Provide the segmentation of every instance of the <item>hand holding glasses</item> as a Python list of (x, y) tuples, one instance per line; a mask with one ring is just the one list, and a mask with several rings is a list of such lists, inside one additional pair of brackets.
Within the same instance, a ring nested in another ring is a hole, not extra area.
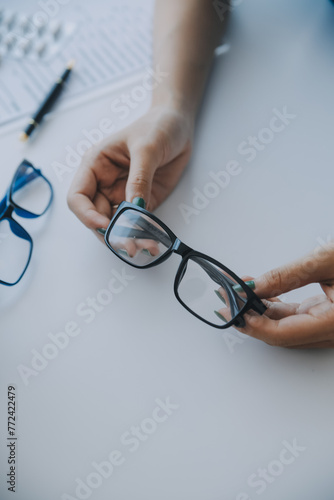
[(105, 242), (111, 251), (123, 261), (136, 268), (147, 268), (155, 266), (163, 262), (174, 253), (180, 255), (182, 259), (176, 274), (174, 284), (174, 292), (177, 299), (190, 313), (211, 326), (223, 329), (234, 325), (241, 328), (245, 325), (244, 314), (251, 309), (261, 315), (266, 311), (266, 307), (252, 290), (236, 275), (222, 264), (210, 257), (194, 250), (183, 243), (176, 236), (164, 223), (151, 213), (142, 208), (127, 202), (123, 202), (112, 219), (104, 236)]
[(0, 202), (0, 284), (8, 286), (12, 286), (18, 283), (24, 274), (29, 264), (32, 255), (33, 241), (31, 237), (27, 232), (13, 217), (13, 213), (20, 217), (32, 219), (40, 217), (47, 211), (51, 204), (53, 197), (53, 190), (51, 185), (44, 175), (27, 160), (23, 160), (17, 169), (5, 196)]

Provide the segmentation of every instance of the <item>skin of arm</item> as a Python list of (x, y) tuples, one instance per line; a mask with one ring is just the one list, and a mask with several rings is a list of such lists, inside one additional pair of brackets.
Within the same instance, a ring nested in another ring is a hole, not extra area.
[(153, 104), (169, 103), (188, 115), (194, 120), (201, 100), (215, 50), (222, 38), (227, 22), (222, 22), (214, 9), (210, 0), (186, 0), (182, 2), (178, 0), (157, 0), (155, 12), (154, 35), (154, 62), (160, 64), (169, 75), (167, 79), (155, 90), (153, 98)]
[(146, 207), (152, 211), (169, 195), (178, 182), (191, 156), (193, 134), (196, 116), (203, 94), (215, 50), (223, 35), (227, 20), (221, 21), (210, 0), (157, 0), (155, 8), (154, 35), (154, 68), (158, 68), (167, 75), (153, 91), (151, 105), (147, 113), (134, 123), (117, 133), (104, 139), (86, 154), (74, 178), (68, 194), (68, 206), (89, 229), (106, 228), (115, 211), (113, 207), (124, 200), (131, 201), (138, 196), (146, 202)]

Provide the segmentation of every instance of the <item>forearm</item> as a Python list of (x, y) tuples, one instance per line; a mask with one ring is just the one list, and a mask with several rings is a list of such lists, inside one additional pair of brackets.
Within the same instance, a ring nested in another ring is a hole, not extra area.
[(168, 75), (156, 88), (153, 95), (153, 105), (164, 104), (174, 106), (194, 118), (200, 103), (212, 61), (215, 49), (218, 45), (225, 29), (226, 21), (222, 22), (213, 7), (211, 0), (156, 0), (154, 30), (154, 61), (157, 66)]

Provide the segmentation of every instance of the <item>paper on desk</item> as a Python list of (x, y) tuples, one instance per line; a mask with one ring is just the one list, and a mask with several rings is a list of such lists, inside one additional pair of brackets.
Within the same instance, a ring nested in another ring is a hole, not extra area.
[(151, 11), (145, 7), (137, 6), (114, 5), (107, 15), (99, 19), (92, 20), (88, 13), (81, 14), (81, 19), (75, 32), (65, 48), (51, 61), (35, 63), (27, 58), (19, 61), (5, 57), (0, 66), (0, 127), (25, 115), (30, 116), (36, 109), (52, 85), (63, 71), (69, 59), (75, 58), (76, 65), (66, 90), (62, 97), (62, 102), (70, 102), (73, 98), (85, 96), (88, 100), (93, 91), (107, 87), (114, 82), (151, 66), (151, 33), (152, 29)]

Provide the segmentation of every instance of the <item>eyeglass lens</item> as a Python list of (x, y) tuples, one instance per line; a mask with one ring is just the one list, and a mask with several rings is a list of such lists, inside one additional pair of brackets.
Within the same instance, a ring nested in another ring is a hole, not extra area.
[(233, 277), (208, 260), (195, 256), (188, 259), (182, 272), (180, 281), (178, 285), (178, 294), (183, 304), (196, 314), (205, 320), (217, 326), (221, 326), (231, 321), (243, 308), (247, 301), (244, 294), (237, 293), (233, 287), (238, 285)]
[(151, 218), (132, 209), (128, 209), (119, 216), (112, 228), (108, 237), (108, 241), (111, 247), (124, 259), (137, 266), (145, 266), (153, 262), (163, 255), (169, 249), (172, 244), (170, 237), (162, 227)]
[(33, 169), (30, 165), (23, 163), (19, 168), (13, 181), (12, 194), (13, 202), (23, 209), (37, 215), (41, 215), (47, 207), (51, 198), (51, 188), (47, 181)]

